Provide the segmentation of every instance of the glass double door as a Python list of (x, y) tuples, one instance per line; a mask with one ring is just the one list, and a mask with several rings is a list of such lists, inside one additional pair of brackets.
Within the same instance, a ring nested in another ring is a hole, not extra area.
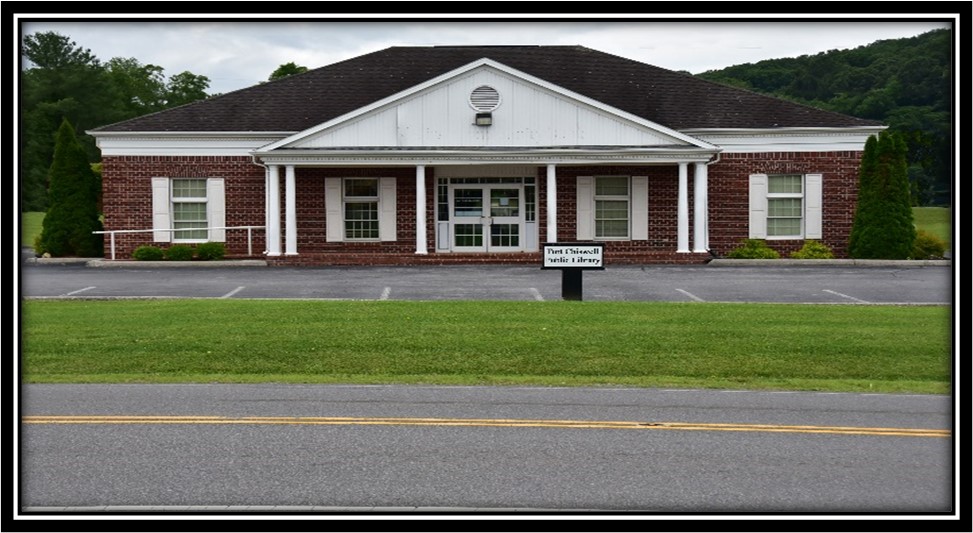
[(506, 184), (500, 185), (454, 185), (450, 187), (450, 240), (453, 252), (510, 252), (523, 250), (524, 233), (523, 186)]

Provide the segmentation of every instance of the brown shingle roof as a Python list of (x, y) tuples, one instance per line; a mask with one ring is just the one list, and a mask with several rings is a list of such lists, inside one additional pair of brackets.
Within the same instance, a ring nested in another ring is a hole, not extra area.
[(463, 46), (459, 47), (392, 47), (272, 82), (265, 83), (180, 107), (98, 128), (99, 132), (204, 131), (301, 131), (362, 107), (482, 58), (488, 58), (551, 83), (676, 130), (699, 128), (842, 127), (880, 125), (880, 123), (821, 110), (715, 83), (580, 46)]

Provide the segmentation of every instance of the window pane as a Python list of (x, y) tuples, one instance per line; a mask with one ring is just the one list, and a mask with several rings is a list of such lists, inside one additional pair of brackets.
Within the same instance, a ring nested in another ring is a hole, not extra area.
[(617, 201), (613, 200), (598, 200), (596, 203), (596, 220), (605, 219), (628, 220), (628, 201), (621, 200)]
[(345, 234), (347, 239), (377, 239), (379, 236), (377, 202), (347, 202), (345, 205)]
[(767, 222), (767, 232), (768, 236), (786, 236), (801, 237), (801, 218), (769, 218)]
[[(207, 228), (206, 203), (177, 202), (173, 204), (173, 228), (178, 230), (194, 228)], [(176, 231), (172, 233), (175, 240), (204, 240), (208, 238), (208, 231), (205, 229), (198, 229), (194, 231)]]
[(172, 194), (173, 198), (207, 198), (206, 179), (174, 179), (172, 182)]
[(448, 189), (447, 180), (440, 178), (437, 193), (437, 221), (448, 221), (449, 217), (448, 194)]
[(483, 193), (481, 189), (456, 189), (454, 192), (454, 216), (461, 216), (465, 217), (480, 216), (483, 214)]
[(490, 193), (491, 197), (491, 216), (497, 217), (510, 216), (519, 216), (519, 189), (492, 189)]
[(528, 222), (532, 222), (536, 220), (536, 211), (535, 186), (524, 186), (525, 202), (525, 220)]
[(801, 175), (777, 175), (768, 177), (768, 193), (781, 193), (802, 194), (802, 184), (803, 180)]
[(346, 179), (344, 181), (346, 197), (373, 197), (377, 198), (378, 194), (378, 179)]
[(482, 233), (482, 224), (456, 224), (454, 227), (454, 246), (466, 246), (479, 247), (483, 246)]
[(627, 177), (596, 177), (595, 192), (596, 196), (628, 196), (628, 183), (629, 181)]
[(802, 199), (798, 198), (770, 198), (768, 201), (768, 216), (773, 217), (802, 217)]
[(519, 246), (519, 224), (493, 224), (491, 227), (491, 246), (499, 246), (515, 247)]
[(596, 200), (595, 211), (595, 238), (623, 238), (628, 237), (629, 219), (628, 221), (629, 209), (629, 203), (625, 200)]
[(596, 237), (601, 238), (609, 238), (618, 237), (623, 238), (628, 236), (628, 221), (598, 220), (596, 223)]

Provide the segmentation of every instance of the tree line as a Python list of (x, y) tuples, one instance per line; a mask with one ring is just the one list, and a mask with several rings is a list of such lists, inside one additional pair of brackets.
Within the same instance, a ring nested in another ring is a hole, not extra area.
[(881, 121), (905, 140), (908, 175), (913, 205), (949, 205), (953, 171), (951, 163), (952, 39), (951, 29), (933, 30), (912, 38), (884, 40), (850, 50), (836, 50), (793, 58), (777, 59), (744, 64), (698, 74), (700, 78), (738, 87), (853, 116)]
[(22, 63), (20, 95), (20, 169), (22, 211), (45, 211), (49, 205), (48, 176), (54, 155), (56, 137), (63, 120), (67, 120), (78, 133), (80, 143), (90, 164), (100, 161), (100, 155), (93, 139), (83, 131), (207, 98), (210, 78), (187, 71), (166, 77), (162, 66), (142, 63), (134, 58), (113, 58), (104, 62), (66, 36), (52, 31), (25, 35), (21, 47)]

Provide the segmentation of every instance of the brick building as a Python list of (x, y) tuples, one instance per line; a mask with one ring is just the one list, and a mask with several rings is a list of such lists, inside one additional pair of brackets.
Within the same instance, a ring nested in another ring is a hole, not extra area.
[(577, 46), (513, 46), (509, 47), (393, 47), (297, 75), (90, 131), (102, 151), (105, 230), (155, 230), (115, 234), (115, 256), (126, 259), (141, 244), (226, 242), (229, 256), (266, 256), (273, 264), (344, 264), (537, 263), (543, 242), (604, 241), (607, 263), (693, 263), (728, 252), (746, 238), (759, 238), (785, 254), (811, 239), (821, 240), (842, 257), (845, 253), (857, 194), (858, 168), (865, 139), (885, 128), (879, 123), (815, 109)]

